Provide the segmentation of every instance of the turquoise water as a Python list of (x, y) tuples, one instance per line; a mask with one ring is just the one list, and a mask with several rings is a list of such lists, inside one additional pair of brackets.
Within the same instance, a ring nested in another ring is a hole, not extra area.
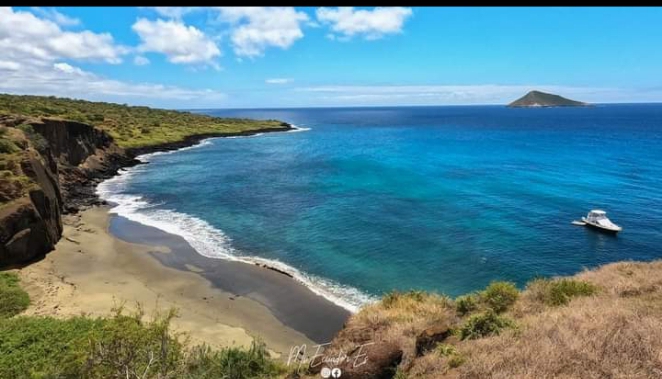
[[(426, 289), (457, 295), (479, 289), (495, 279), (511, 280), (521, 285), (533, 277), (570, 274), (611, 261), (662, 259), (662, 105), (606, 105), (589, 108), (513, 109), (497, 106), (364, 108), (258, 110), (209, 110), (204, 113), (222, 116), (280, 119), (311, 130), (240, 138), (212, 139), (195, 148), (145, 158), (149, 164), (139, 166), (99, 187), (104, 197), (119, 204), (116, 213), (184, 236), (203, 255), (229, 259), (239, 256), (257, 257), (276, 262), (296, 273), (302, 281), (349, 307), (394, 289)], [(569, 224), (595, 208), (605, 209), (612, 220), (625, 228), (616, 238)]]

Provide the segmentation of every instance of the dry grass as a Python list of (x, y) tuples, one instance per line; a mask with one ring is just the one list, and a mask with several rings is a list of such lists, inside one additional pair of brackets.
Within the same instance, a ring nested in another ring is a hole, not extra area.
[(534, 379), (589, 379), (662, 378), (662, 260), (650, 263), (624, 262), (608, 265), (567, 278), (534, 281), (520, 294), (515, 303), (504, 312), (503, 316), (514, 320), (516, 328), (504, 330), (498, 335), (462, 341), (455, 335), (447, 338), (439, 347), (420, 356), (415, 355), (416, 336), (427, 327), (445, 322), (456, 330), (475, 314), (482, 311), (481, 306), (465, 315), (459, 316), (452, 301), (443, 296), (418, 293), (407, 295), (388, 296), (381, 302), (367, 307), (350, 319), (346, 327), (334, 341), (334, 346), (346, 348), (356, 345), (358, 332), (363, 331), (363, 341), (392, 341), (405, 351), (397, 378)]

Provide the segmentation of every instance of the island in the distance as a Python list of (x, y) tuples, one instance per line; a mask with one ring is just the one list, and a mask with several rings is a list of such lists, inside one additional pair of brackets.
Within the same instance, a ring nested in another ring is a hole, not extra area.
[(580, 106), (589, 106), (590, 104), (583, 102), (568, 99), (558, 95), (546, 93), (534, 90), (529, 92), (524, 96), (514, 101), (507, 106), (510, 107), (554, 107), (569, 106), (573, 107)]

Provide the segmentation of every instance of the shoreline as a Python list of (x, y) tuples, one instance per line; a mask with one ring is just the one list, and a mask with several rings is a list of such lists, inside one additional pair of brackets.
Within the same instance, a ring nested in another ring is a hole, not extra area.
[(171, 256), (176, 253), (167, 243), (150, 245), (128, 242), (113, 236), (110, 231), (111, 217), (107, 207), (93, 207), (74, 215), (66, 216), (63, 235), (53, 251), (42, 260), (17, 269), (25, 288), (33, 300), (25, 315), (68, 317), (84, 314), (96, 317), (108, 316), (113, 308), (123, 304), (129, 309), (135, 309), (138, 303), (144, 308), (148, 318), (154, 311), (177, 307), (179, 315), (173, 322), (173, 329), (178, 332), (185, 332), (194, 344), (206, 343), (217, 348), (233, 346), (248, 347), (255, 338), (261, 338), (277, 357), (285, 355), (293, 345), (314, 343), (308, 337), (283, 323), (265, 306), (247, 296), (238, 296), (219, 288), (197, 272), (198, 268), (191, 265), (183, 270), (164, 265), (159, 258)]
[[(116, 193), (114, 185), (122, 186), (123, 180), (132, 177), (142, 164), (148, 164), (152, 157), (197, 148), (209, 144), (211, 139), (220, 138), (237, 138), (263, 135), (257, 131), (253, 133), (246, 133), (240, 136), (236, 135), (222, 136), (217, 135), (191, 139), (196, 144), (179, 147), (172, 145), (167, 149), (163, 149), (134, 156), (139, 163), (126, 168), (120, 171), (114, 176), (103, 181), (96, 186), (95, 193), (106, 205), (112, 205), (111, 213), (121, 216), (140, 225), (158, 229), (166, 233), (182, 238), (201, 256), (259, 267), (277, 272), (288, 277), (315, 294), (322, 297), (327, 301), (351, 313), (356, 313), (361, 306), (372, 302), (374, 298), (352, 287), (342, 285), (321, 277), (310, 275), (278, 260), (268, 259), (257, 256), (246, 256), (239, 254), (227, 243), (227, 239), (222, 230), (218, 230), (203, 220), (186, 214), (172, 211), (164, 211), (169, 213), (166, 221), (161, 217), (150, 216), (135, 211), (147, 206), (140, 196), (128, 196)], [(308, 131), (310, 128), (302, 128), (288, 123), (289, 129), (281, 132), (287, 133)], [(192, 232), (190, 228), (181, 228), (184, 223), (191, 223), (196, 226), (196, 230)], [(279, 132), (270, 128), (270, 132)], [(199, 236), (204, 233), (205, 239)], [(171, 222), (176, 218), (178, 222)]]

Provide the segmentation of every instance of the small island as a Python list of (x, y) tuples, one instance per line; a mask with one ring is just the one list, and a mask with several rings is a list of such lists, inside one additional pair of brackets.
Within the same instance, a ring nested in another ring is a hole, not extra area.
[(566, 107), (589, 106), (590, 104), (578, 101), (568, 99), (558, 95), (546, 93), (534, 90), (529, 92), (524, 96), (514, 101), (507, 106), (510, 107)]

